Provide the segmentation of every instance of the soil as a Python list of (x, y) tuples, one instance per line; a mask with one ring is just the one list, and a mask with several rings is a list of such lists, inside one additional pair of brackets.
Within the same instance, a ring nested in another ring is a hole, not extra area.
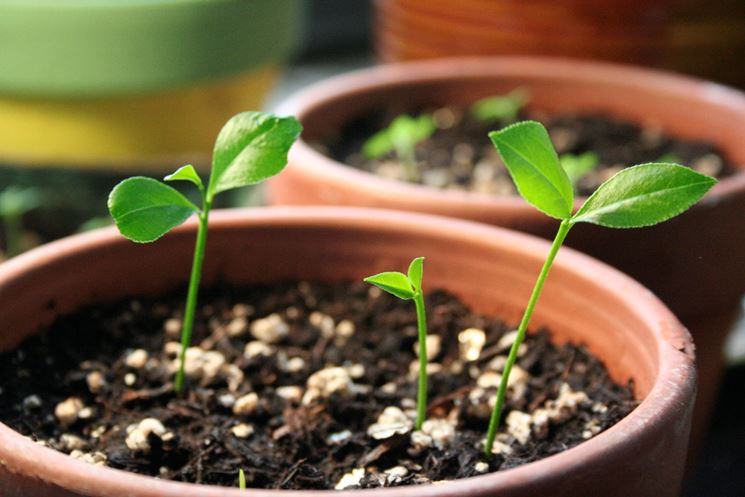
[(0, 420), (29, 438), (88, 462), (178, 481), (235, 486), (239, 467), (245, 470), (249, 487), (296, 489), (355, 488), (416, 484), (461, 478), (521, 465), (570, 448), (610, 427), (634, 409), (633, 385), (614, 384), (601, 362), (580, 345), (553, 345), (546, 329), (528, 337), (511, 378), (503, 422), (493, 456), (485, 460), (482, 451), (488, 416), (513, 329), (496, 319), (476, 315), (455, 297), (439, 290), (428, 293), (430, 380), (428, 419), (421, 431), (412, 432), (416, 378), (416, 318), (413, 306), (361, 283), (327, 284), (301, 282), (237, 289), (222, 287), (203, 292), (192, 347), (187, 354), (188, 392), (180, 399), (171, 391), (183, 297), (181, 290), (161, 300), (138, 300), (95, 306), (58, 319), (48, 330), (27, 339), (18, 349), (0, 355)]
[[(437, 109), (422, 109), (422, 113), (432, 113), (438, 128), (432, 136), (418, 145), (416, 152), (418, 175), (413, 179), (392, 153), (378, 160), (368, 160), (359, 152), (365, 140), (388, 125), (395, 116), (379, 113), (349, 122), (338, 135), (327, 142), (313, 144), (317, 149), (339, 161), (390, 179), (409, 181), (441, 189), (467, 191), (491, 195), (511, 195), (517, 192), (497, 152), (488, 137), (488, 133), (509, 123), (485, 123), (473, 117), (465, 108), (445, 107)], [(598, 157), (598, 166), (576, 183), (577, 193), (584, 196), (591, 194), (604, 181), (625, 167), (648, 162), (661, 161), (679, 163), (693, 168), (702, 173), (721, 178), (734, 173), (735, 168), (714, 144), (680, 139), (665, 134), (655, 124), (640, 125), (599, 114), (563, 114), (553, 116), (529, 109), (521, 112), (518, 120), (532, 119), (543, 123), (547, 128), (558, 153), (578, 155), (593, 151)]]

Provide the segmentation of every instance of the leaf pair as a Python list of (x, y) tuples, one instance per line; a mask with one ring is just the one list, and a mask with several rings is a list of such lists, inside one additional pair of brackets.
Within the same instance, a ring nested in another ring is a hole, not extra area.
[(605, 182), (593, 193), (572, 217), (574, 195), (570, 178), (562, 167), (546, 130), (539, 122), (525, 121), (488, 134), (497, 148), (522, 197), (542, 212), (557, 219), (568, 220), (572, 223), (586, 222), (614, 228), (632, 228), (653, 225), (669, 219), (683, 212), (696, 202), (716, 183), (715, 179), (679, 165), (668, 163), (648, 163), (624, 169)]
[(369, 159), (377, 159), (394, 150), (401, 160), (411, 160), (415, 148), (418, 143), (430, 137), (436, 129), (435, 123), (432, 117), (428, 115), (423, 115), (416, 118), (406, 115), (401, 115), (394, 119), (387, 128), (376, 133), (365, 142), (362, 149), (363, 155)]
[(528, 92), (521, 88), (517, 88), (507, 94), (488, 97), (478, 100), (472, 105), (470, 110), (472, 115), (477, 119), (483, 122), (488, 123), (498, 122), (507, 123), (517, 119), (519, 112), (528, 101), (529, 97)]
[[(184, 166), (164, 178), (165, 181), (188, 181), (200, 188), (205, 206), (210, 204), (216, 194), (228, 190), (258, 183), (280, 172), (286, 164), (288, 150), (303, 129), (297, 120), (291, 117), (281, 117), (259, 112), (246, 112), (233, 116), (221, 130), (215, 144), (210, 179), (206, 190), (195, 168), (190, 165)], [(122, 182), (113, 189), (109, 198), (109, 209), (121, 233), (132, 241), (143, 243), (155, 241), (173, 228), (181, 224), (193, 214), (202, 212), (200, 208), (175, 189), (159, 181), (145, 177), (133, 177)]]
[(416, 257), (410, 264), (406, 275), (399, 272), (384, 272), (365, 278), (364, 281), (374, 285), (383, 290), (403, 300), (411, 300), (423, 290), (421, 288), (423, 276), (423, 257)]

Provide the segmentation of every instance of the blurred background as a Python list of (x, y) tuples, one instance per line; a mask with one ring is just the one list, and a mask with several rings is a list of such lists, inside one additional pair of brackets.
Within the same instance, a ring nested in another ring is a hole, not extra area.
[[(689, 74), (745, 89), (745, 0), (333, 0), (0, 0), (0, 261), (41, 243), (110, 223), (105, 202), (110, 188), (124, 177), (137, 173), (160, 175), (188, 162), (205, 170), (216, 133), (229, 116), (244, 109), (271, 109), (293, 92), (327, 76), (378, 63), (458, 55), (517, 54), (557, 55), (645, 65)], [(741, 324), (727, 344), (728, 369), (706, 444), (691, 477), (688, 496), (745, 496), (745, 326)], [(258, 205), (262, 200), (260, 191), (242, 190), (222, 201), (224, 206)]]

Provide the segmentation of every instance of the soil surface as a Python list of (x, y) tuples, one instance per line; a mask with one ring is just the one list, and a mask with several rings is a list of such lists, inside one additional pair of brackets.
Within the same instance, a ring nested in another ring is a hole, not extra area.
[[(435, 133), (416, 147), (417, 175), (413, 178), (392, 152), (379, 160), (368, 160), (360, 152), (363, 144), (368, 138), (388, 125), (396, 116), (380, 113), (352, 121), (337, 136), (325, 143), (313, 144), (317, 149), (339, 161), (390, 179), (403, 180), (442, 189), (468, 191), (490, 195), (516, 195), (514, 185), (495, 148), (488, 137), (488, 133), (511, 123), (499, 122), (485, 123), (473, 117), (467, 108), (446, 107), (438, 109), (422, 109), (434, 117), (437, 127)], [(575, 186), (578, 194), (586, 196), (592, 193), (600, 184), (625, 167), (654, 161), (678, 163), (715, 177), (724, 177), (735, 172), (735, 168), (714, 144), (679, 139), (665, 134), (654, 124), (640, 125), (598, 114), (566, 114), (551, 116), (532, 110), (522, 110), (518, 120), (532, 119), (543, 123), (547, 128), (558, 154), (580, 155), (590, 151), (597, 155), (597, 167), (578, 180)]]
[(501, 369), (514, 333), (501, 321), (474, 314), (456, 298), (441, 291), (428, 292), (430, 383), (428, 420), (419, 432), (412, 429), (416, 394), (416, 321), (414, 306), (361, 283), (317, 284), (302, 282), (238, 290), (223, 288), (202, 292), (192, 348), (187, 353), (188, 392), (183, 399), (173, 395), (172, 386), (184, 291), (164, 299), (101, 305), (59, 319), (50, 329), (25, 341), (19, 349), (0, 355), (0, 420), (33, 440), (88, 462), (178, 481), (235, 486), (239, 468), (245, 469), (249, 487), (298, 489), (355, 488), (416, 484), (461, 478), (521, 465), (570, 448), (610, 427), (636, 407), (631, 385), (614, 385), (601, 362), (579, 345), (553, 345), (546, 330), (530, 336), (522, 348), (507, 397), (506, 414), (491, 459), (483, 458), (483, 440)]

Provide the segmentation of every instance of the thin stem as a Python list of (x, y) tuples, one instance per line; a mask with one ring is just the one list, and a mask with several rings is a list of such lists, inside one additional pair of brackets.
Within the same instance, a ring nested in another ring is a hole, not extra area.
[(185, 381), (185, 371), (184, 373), (186, 350), (190, 346), (194, 322), (199, 287), (201, 278), (202, 267), (205, 253), (208, 228), (209, 213), (211, 206), (211, 201), (205, 198), (202, 212), (199, 213), (199, 227), (195, 247), (190, 280), (183, 323), (181, 339), (181, 348), (179, 356), (179, 368), (176, 375), (175, 382), (175, 390), (178, 395), (182, 395)]
[(426, 343), (427, 333), (426, 314), (423, 294), (420, 290), (414, 297), (416, 309), (418, 329), (418, 338), (419, 344), (418, 348), (419, 362), (419, 373), (417, 395), (417, 415), (415, 425), (415, 430), (420, 430), (426, 417), (427, 401), (427, 388), (428, 384), (427, 371), (427, 348)]
[(496, 433), (501, 416), (511, 370), (517, 358), (519, 348), (523, 341), (536, 304), (558, 251), (572, 226), (571, 220), (563, 220), (553, 242), (547, 258), (542, 268), (534, 287), (518, 329), (516, 338), (510, 349), (507, 360), (502, 373), (496, 402), (490, 418), (485, 449), (486, 456), (490, 457)]
[(396, 149), (396, 155), (397, 155), (406, 175), (406, 179), (414, 181), (418, 178), (418, 171), (415, 148), (404, 146), (398, 146)]

